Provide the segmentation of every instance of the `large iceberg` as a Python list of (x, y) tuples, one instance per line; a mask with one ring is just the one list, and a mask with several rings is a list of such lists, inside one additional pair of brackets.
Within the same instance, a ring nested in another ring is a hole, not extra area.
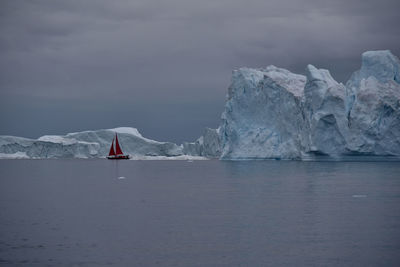
[(174, 157), (183, 158), (182, 147), (172, 143), (166, 142), (159, 142), (145, 138), (139, 133), (137, 129), (128, 127), (120, 127), (120, 128), (70, 133), (64, 136), (50, 135), (43, 136), (37, 139), (32, 139), (10, 136), (0, 136), (0, 158), (103, 158), (107, 156), (113, 136), (117, 133), (124, 152), (131, 155), (134, 159), (163, 158), (170, 158)]
[(265, 69), (255, 69), (243, 68), (233, 72), (232, 84), (229, 88), (228, 97), (222, 117), (222, 124), (220, 128), (222, 148), (222, 158), (232, 158), (236, 159), (247, 158), (299, 158), (306, 138), (303, 134), (307, 131), (301, 102), (304, 94), (303, 88), (306, 82), (306, 77), (270, 65)]
[(306, 76), (294, 74), (286, 70), (271, 66), (264, 69), (254, 69), (244, 68), (234, 71), (220, 128), (222, 159), (232, 159), (271, 158), (280, 159), (313, 159), (321, 157), (337, 159), (343, 159), (356, 156), (393, 157), (400, 157), (400, 61), (389, 50), (383, 51), (370, 51), (362, 54), (362, 65), (360, 70), (354, 73), (346, 85), (336, 82), (327, 70), (308, 65), (306, 69)]

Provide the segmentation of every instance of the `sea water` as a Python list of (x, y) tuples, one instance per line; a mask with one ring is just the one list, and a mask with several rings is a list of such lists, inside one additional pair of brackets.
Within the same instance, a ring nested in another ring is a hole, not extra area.
[(19, 266), (400, 266), (400, 162), (307, 162), (285, 161), (111, 161), (98, 159), (91, 160), (0, 160), (0, 266)]

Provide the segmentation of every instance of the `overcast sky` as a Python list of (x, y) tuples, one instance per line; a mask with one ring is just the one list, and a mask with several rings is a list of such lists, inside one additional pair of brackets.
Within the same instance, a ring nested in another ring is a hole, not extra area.
[(66, 0), (62, 1), (52, 0), (1, 0), (0, 8), (0, 134), (39, 138), (43, 134), (62, 134), (75, 131), (126, 126), (136, 127), (144, 136), (162, 141), (180, 142), (194, 140), (202, 134), (204, 127), (218, 127), (232, 70), (241, 67), (264, 67), (271, 64), (288, 69), (293, 72), (303, 73), (308, 62), (320, 68), (328, 68), (336, 80), (345, 82), (353, 72), (359, 68), (361, 52), (368, 50), (389, 49), (396, 55), (400, 56), (400, 5), (398, 0), (240, 0), (158, 0)]

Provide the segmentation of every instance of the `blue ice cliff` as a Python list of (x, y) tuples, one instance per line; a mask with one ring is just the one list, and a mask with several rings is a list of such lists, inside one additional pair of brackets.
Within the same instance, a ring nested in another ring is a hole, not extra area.
[(349, 81), (344, 85), (335, 81), (327, 70), (308, 65), (306, 69), (306, 76), (294, 74), (286, 70), (271, 66), (264, 69), (252, 69), (244, 68), (234, 71), (220, 128), (221, 150), (221, 158), (226, 159), (272, 158), (287, 159), (312, 159), (318, 157), (344, 158), (357, 156), (400, 157), (400, 61), (389, 50), (384, 51), (371, 51), (363, 53), (361, 69), (353, 74)]
[(114, 132), (118, 132), (124, 151), (136, 158), (166, 157), (168, 158), (198, 156), (209, 158), (234, 159), (289, 159), (310, 160), (323, 158), (340, 160), (345, 159), (391, 158), (400, 159), (400, 60), (388, 50), (383, 51), (369, 51), (362, 54), (361, 70), (355, 72), (345, 85), (334, 80), (328, 70), (319, 69), (312, 65), (306, 66), (306, 75), (299, 75), (274, 66), (259, 69), (243, 68), (234, 71), (219, 129), (206, 128), (203, 135), (195, 142), (183, 144), (179, 146), (172, 143), (155, 141), (143, 138), (135, 128), (121, 128), (73, 133), (62, 136), (45, 136), (36, 140), (9, 136), (0, 136), (0, 158), (55, 158), (74, 157), (87, 158), (106, 157)]

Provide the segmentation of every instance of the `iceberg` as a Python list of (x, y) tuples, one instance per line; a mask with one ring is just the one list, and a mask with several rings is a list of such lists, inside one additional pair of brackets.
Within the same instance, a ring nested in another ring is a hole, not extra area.
[(222, 118), (221, 131), (222, 148), (221, 158), (226, 159), (281, 158), (300, 158), (307, 138), (306, 133), (305, 115), (302, 108), (302, 100), (304, 96), (304, 87), (306, 83), (306, 77), (292, 73), (287, 70), (272, 66), (262, 69), (256, 69), (242, 68), (233, 72), (232, 83), (229, 88), (227, 100)]
[(306, 69), (306, 76), (294, 74), (286, 70), (271, 66), (264, 69), (256, 69), (242, 68), (233, 72), (231, 85), (229, 90), (220, 128), (222, 159), (300, 159), (305, 160), (322, 158), (347, 159), (354, 157), (400, 157), (400, 60), (388, 50), (370, 51), (363, 53), (361, 69), (353, 74), (346, 85), (336, 82), (327, 70), (308, 65)]
[(71, 133), (63, 136), (53, 135), (46, 135), (36, 139), (32, 139), (9, 136), (0, 136), (0, 158), (34, 158), (38, 159), (47, 158), (105, 158), (108, 154), (108, 150), (115, 133), (117, 133), (125, 151), (135, 159), (147, 159), (153, 157), (160, 159), (172, 157), (186, 159), (183, 155), (182, 150), (182, 146), (167, 142), (160, 142), (145, 138), (140, 134), (136, 128), (124, 127), (119, 128)]
[(345, 145), (348, 134), (346, 110), (346, 89), (344, 85), (335, 81), (328, 70), (322, 69), (318, 69), (311, 65), (308, 65), (306, 71), (307, 82), (304, 88), (304, 112), (306, 117), (306, 121), (309, 139), (304, 152), (310, 152), (327, 155), (338, 156), (345, 152)]
[(194, 142), (187, 142), (183, 143), (183, 153), (187, 155), (193, 156), (197, 156), (209, 158), (219, 158), (221, 154), (221, 149), (220, 128), (215, 129), (207, 128), (204, 131), (203, 135)]
[(348, 87), (350, 103), (348, 114), (348, 122), (350, 133), (350, 139), (348, 143), (348, 147), (349, 151), (360, 154), (387, 155), (400, 156), (400, 61), (392, 54), (387, 51), (371, 51), (363, 53), (362, 60), (363, 64), (359, 72), (354, 73), (346, 85)]

